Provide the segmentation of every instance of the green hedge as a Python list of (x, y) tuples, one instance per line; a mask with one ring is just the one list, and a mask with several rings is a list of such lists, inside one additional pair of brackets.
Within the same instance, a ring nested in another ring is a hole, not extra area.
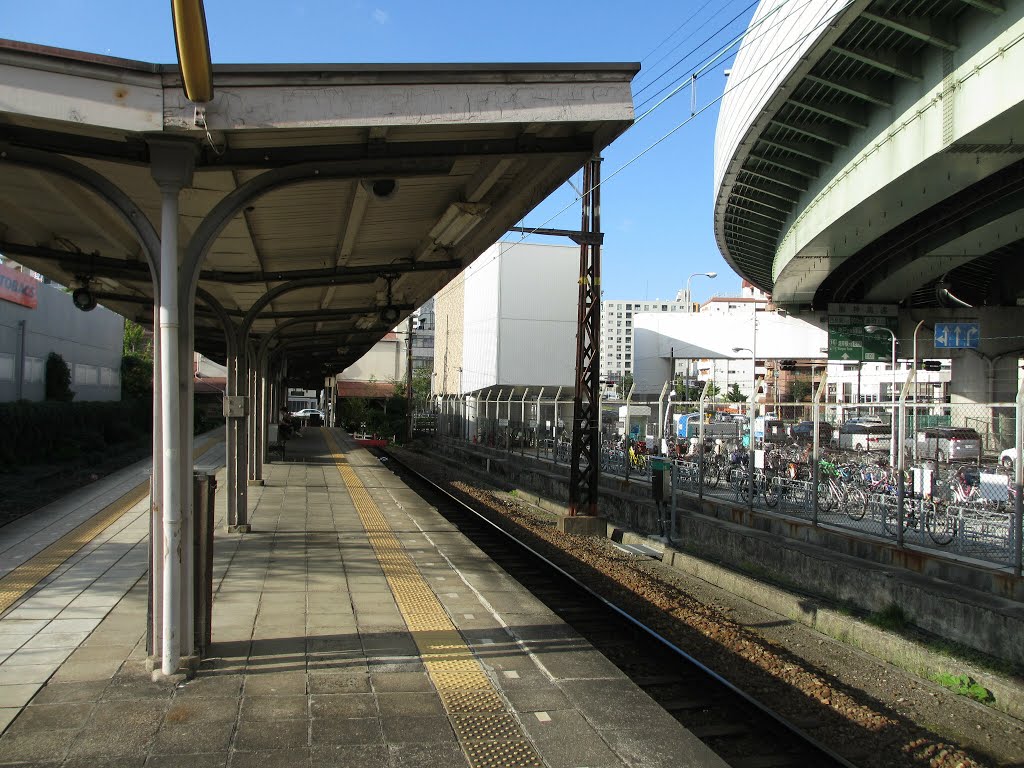
[(152, 423), (151, 402), (140, 400), (117, 402), (24, 402), (0, 403), (0, 464), (7, 466), (21, 466), (62, 461), (92, 454), (101, 454), (106, 448), (151, 434)]

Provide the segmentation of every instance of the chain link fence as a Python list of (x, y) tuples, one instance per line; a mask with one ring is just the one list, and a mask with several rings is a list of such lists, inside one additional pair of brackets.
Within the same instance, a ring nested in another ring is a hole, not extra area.
[[(676, 402), (667, 384), (660, 397), (601, 402), (601, 473), (645, 482), (651, 478), (652, 455), (671, 458), (672, 520), (679, 512), (681, 494), (688, 493), (847, 529), (867, 536), (894, 539), (898, 545), (924, 547), (1021, 571), (1021, 473), (1017, 459), (1021, 451), (1024, 401), (1001, 403), (914, 402), (908, 395), (910, 377), (897, 402), (837, 403), (820, 401), (825, 385), (821, 383), (810, 402), (789, 403), (733, 402), (709, 395), (709, 386), (700, 400)], [(480, 398), (445, 397), (440, 400), (436, 430), (441, 439), (462, 441), (566, 466), (571, 458), (573, 405), (570, 392), (509, 387)]]

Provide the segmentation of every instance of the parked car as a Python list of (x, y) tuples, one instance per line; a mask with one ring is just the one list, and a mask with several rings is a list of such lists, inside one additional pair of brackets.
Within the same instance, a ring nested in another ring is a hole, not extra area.
[(852, 420), (843, 424), (839, 431), (839, 448), (863, 452), (872, 451), (890, 451), (892, 443), (892, 434), (890, 426), (879, 422), (865, 422), (857, 420)]
[(305, 408), (291, 414), (294, 419), (311, 422), (315, 426), (324, 423), (325, 417), (323, 412), (317, 409), (311, 408)]
[(1015, 465), (1017, 458), (1017, 450), (1015, 446), (1002, 451), (999, 456), (999, 461), (1002, 466), (1007, 469), (1012, 469)]
[(980, 461), (981, 455), (981, 438), (978, 432), (972, 428), (954, 427), (933, 427), (918, 431), (916, 436), (917, 450), (919, 458), (933, 459), (939, 462), (971, 460)]
[[(813, 421), (802, 421), (790, 427), (789, 433), (791, 438), (798, 441), (810, 442), (813, 437), (813, 429), (814, 425)], [(819, 422), (819, 444), (830, 442), (834, 432), (832, 425), (826, 422)]]

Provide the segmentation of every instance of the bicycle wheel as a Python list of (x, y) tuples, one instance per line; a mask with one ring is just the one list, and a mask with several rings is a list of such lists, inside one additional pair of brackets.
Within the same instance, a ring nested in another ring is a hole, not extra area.
[(949, 512), (948, 508), (931, 508), (926, 514), (925, 519), (926, 530), (933, 542), (941, 546), (949, 545), (956, 536), (958, 516)]
[[(891, 535), (896, 535), (898, 527), (898, 507), (895, 503), (895, 499), (893, 497), (893, 503), (884, 505), (883, 516), (883, 525), (886, 531)], [(905, 533), (913, 521), (911, 516), (905, 512), (903, 522), (903, 530)]]
[(818, 507), (819, 511), (827, 514), (833, 511), (838, 501), (838, 497), (829, 481), (819, 481), (817, 488), (818, 500)]
[(868, 506), (868, 498), (866, 492), (861, 488), (854, 488), (847, 489), (844, 505), (845, 511), (848, 517), (855, 521), (859, 521), (863, 519), (866, 513)]
[(709, 489), (715, 489), (719, 484), (721, 477), (721, 469), (717, 461), (709, 460), (704, 462), (703, 473), (703, 482), (705, 487)]
[(769, 508), (774, 508), (778, 504), (780, 496), (780, 486), (776, 481), (779, 476), (774, 473), (766, 472), (762, 479), (763, 485), (762, 492), (765, 503)]

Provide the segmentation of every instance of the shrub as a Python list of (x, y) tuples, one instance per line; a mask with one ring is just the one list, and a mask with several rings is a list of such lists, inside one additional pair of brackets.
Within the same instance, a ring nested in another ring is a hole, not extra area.
[(51, 401), (69, 402), (73, 399), (75, 394), (70, 388), (71, 376), (69, 367), (61, 355), (51, 352), (47, 359), (45, 369), (45, 394), (46, 400)]

